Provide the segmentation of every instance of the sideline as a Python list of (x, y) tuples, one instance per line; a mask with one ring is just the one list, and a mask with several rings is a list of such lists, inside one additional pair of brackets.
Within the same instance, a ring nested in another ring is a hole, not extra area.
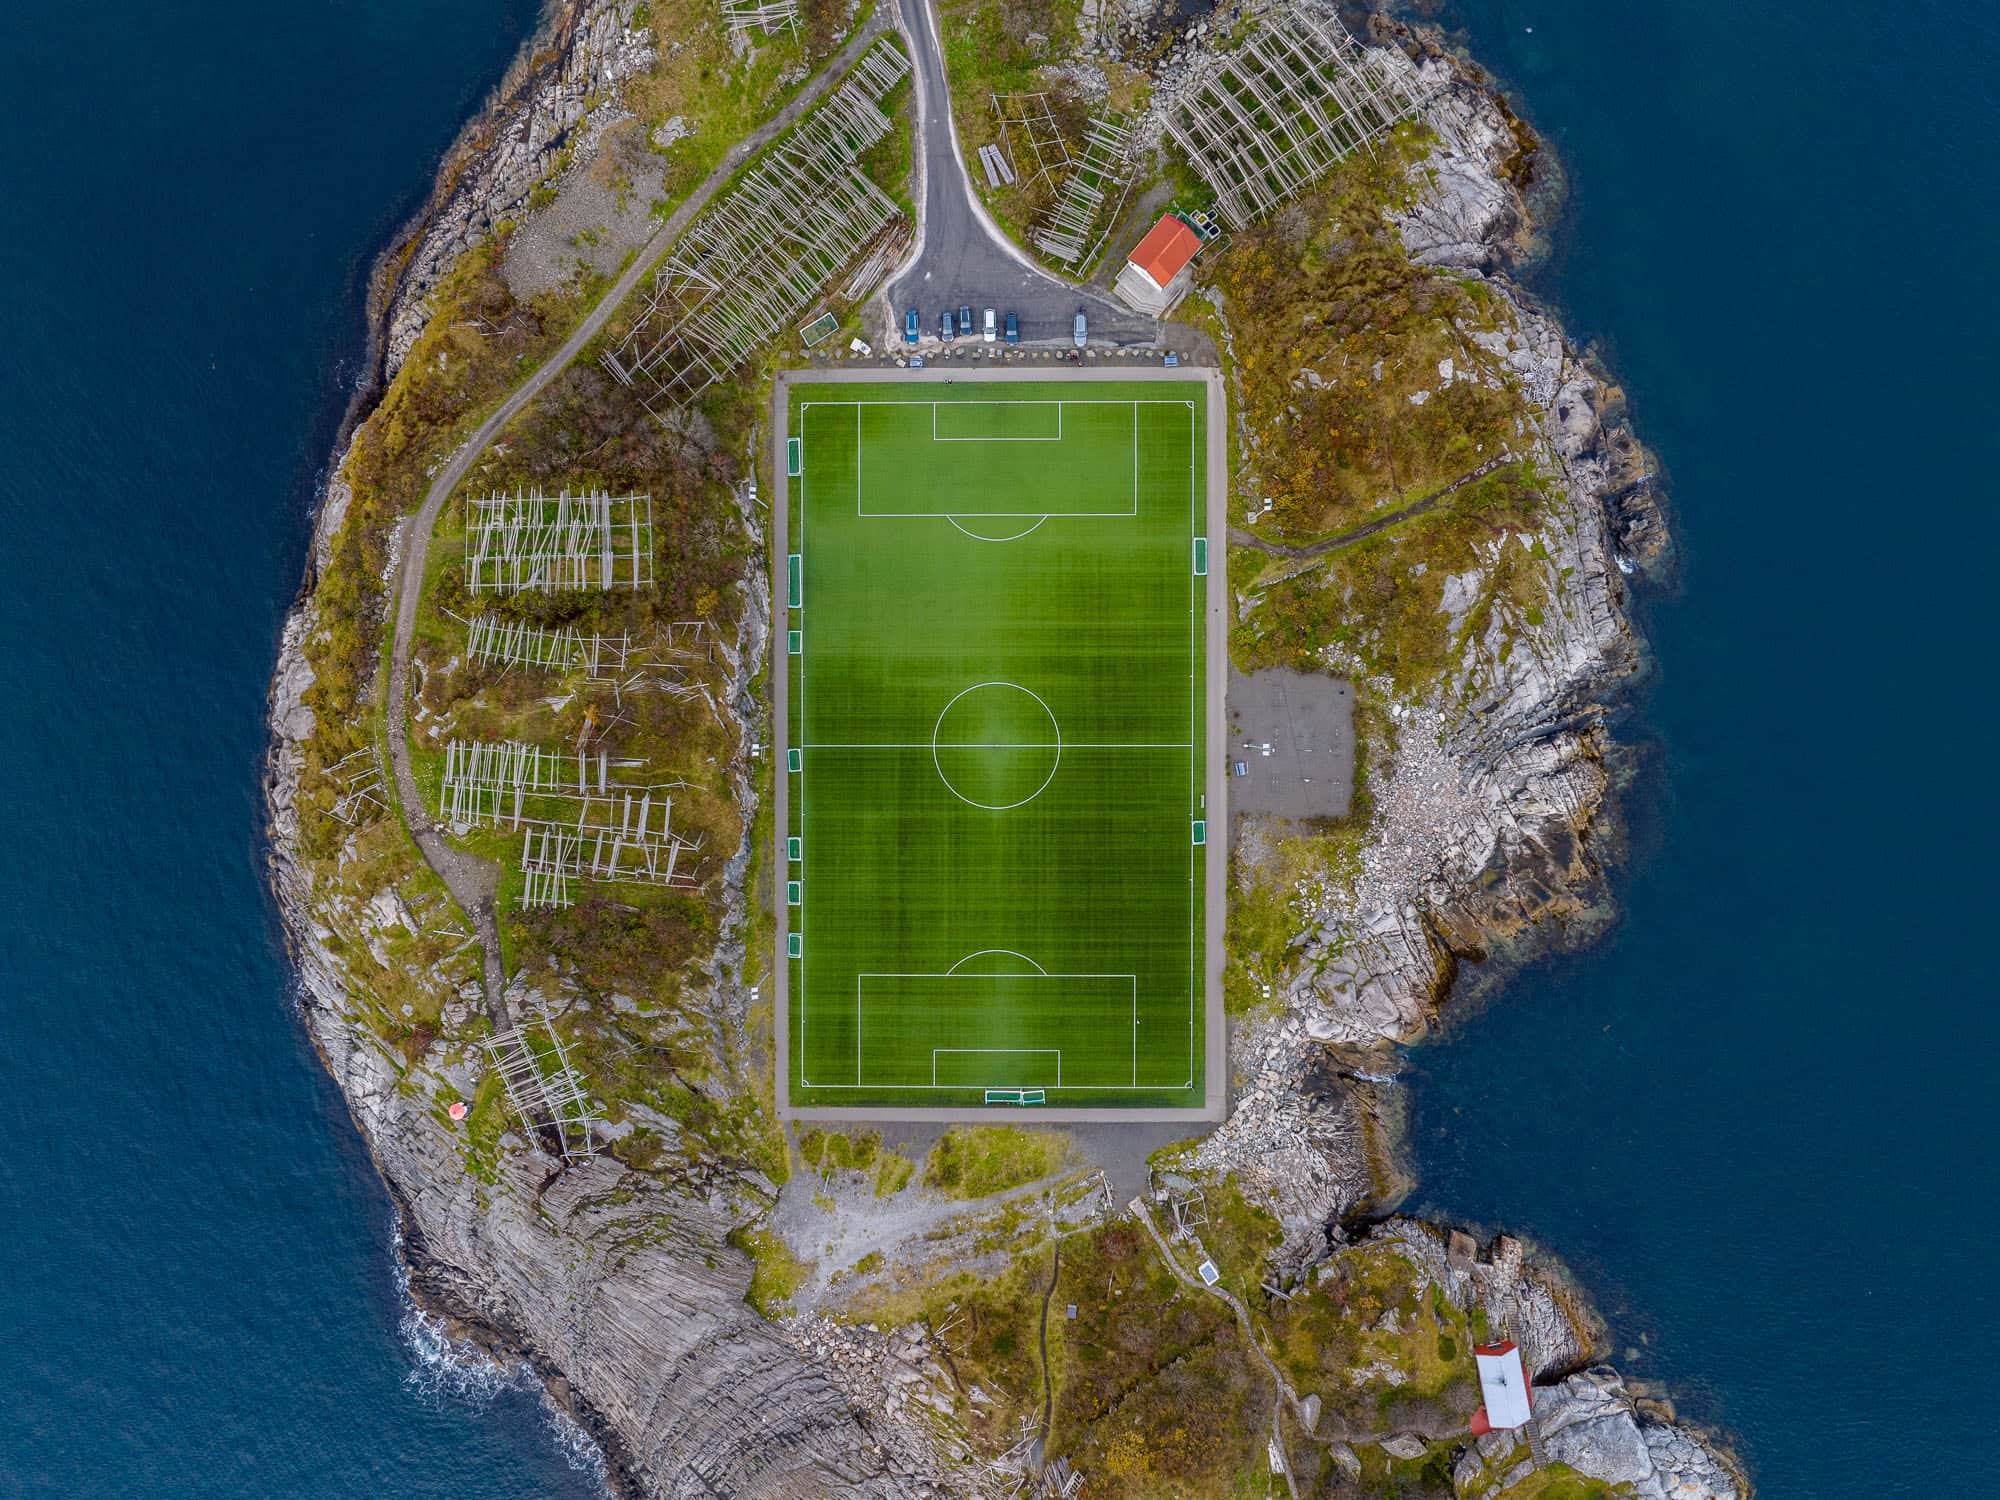
[[(788, 554), (789, 488), (787, 448), (790, 388), (794, 384), (1005, 382), (1198, 382), (1206, 389), (1205, 529), (1211, 540), (1204, 638), (1206, 766), (1204, 804), (1211, 828), (1227, 828), (1226, 731), (1227, 633), (1231, 609), (1226, 546), (1212, 544), (1227, 534), (1228, 477), (1223, 374), (1215, 366), (1054, 367), (1031, 365), (976, 369), (927, 368), (795, 369), (779, 371), (772, 384), (767, 462), (774, 479), (770, 551), (773, 573)], [(1227, 1019), (1223, 1001), (1224, 935), (1227, 901), (1226, 837), (1208, 838), (1204, 866), (1204, 1097), (1201, 1106), (1133, 1108), (1010, 1107), (802, 1106), (791, 1103), (789, 1074), (791, 1061), (789, 964), (780, 957), (773, 965), (776, 1113), (779, 1120), (971, 1122), (1024, 1124), (1214, 1123), (1228, 1115)], [(773, 778), (771, 898), (776, 917), (775, 952), (785, 953), (789, 915), (786, 886), (791, 864), (781, 856), (789, 822), (790, 776), (780, 769)], [(773, 764), (784, 766), (788, 744), (789, 670), (774, 669), (771, 673)], [(784, 641), (790, 624), (785, 590), (771, 590), (773, 641)]]
[(497, 1030), (510, 1026), (496, 912), (500, 869), (496, 863), (450, 845), (419, 792), (411, 764), (407, 732), (409, 660), (432, 537), (442, 509), (475, 462), (511, 420), (573, 362), (711, 198), (747, 160), (790, 125), (848, 71), (863, 50), (888, 28), (886, 8), (879, 9), (782, 110), (736, 143), (641, 248), (603, 296), (551, 356), (542, 362), (469, 436), (438, 473), (419, 508), (400, 524), (385, 733), (396, 795), (405, 825), (425, 860), (472, 921), (482, 948), (487, 1011)]

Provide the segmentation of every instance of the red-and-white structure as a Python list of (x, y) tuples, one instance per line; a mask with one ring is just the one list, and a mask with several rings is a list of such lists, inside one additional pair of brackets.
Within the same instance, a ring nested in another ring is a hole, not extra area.
[(1177, 215), (1165, 214), (1136, 246), (1115, 282), (1114, 290), (1121, 299), (1136, 310), (1157, 317), (1171, 309), (1187, 291), (1192, 279), (1188, 268), (1203, 244), (1200, 235)]
[(1472, 1431), (1476, 1435), (1489, 1431), (1514, 1429), (1524, 1426), (1532, 1416), (1532, 1389), (1519, 1349), (1511, 1340), (1488, 1346), (1476, 1346), (1474, 1350), (1483, 1396), (1483, 1406), (1472, 1418)]

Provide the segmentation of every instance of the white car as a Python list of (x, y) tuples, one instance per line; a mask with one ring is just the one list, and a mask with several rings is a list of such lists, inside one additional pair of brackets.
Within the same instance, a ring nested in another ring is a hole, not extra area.
[(1075, 347), (1081, 349), (1086, 346), (1087, 336), (1087, 323), (1084, 311), (1080, 306), (1075, 315), (1073, 327), (1073, 338)]
[(996, 315), (993, 307), (984, 308), (982, 324), (982, 342), (991, 343), (996, 341)]

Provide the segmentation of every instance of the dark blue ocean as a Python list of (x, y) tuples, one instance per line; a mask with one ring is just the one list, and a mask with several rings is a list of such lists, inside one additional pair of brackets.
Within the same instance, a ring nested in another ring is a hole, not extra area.
[(1448, 1044), (1417, 1051), (1414, 1117), (1422, 1206), (1528, 1234), (1562, 1253), (1602, 1299), (1630, 1371), (1670, 1383), (1685, 1410), (1733, 1429), (1767, 1497), (1992, 1496), (1993, 1392), (2000, 1023), (1993, 972), (1996, 463), (2000, 172), (1994, 157), (2000, 16), (1987, 4), (1777, 0), (1733, 6), (1452, 0), (1447, 13), (1555, 143), (1571, 174), (1570, 215), (1534, 288), (1607, 352), (1669, 474), (1685, 566), (1679, 595), (1647, 608), (1658, 672), (1630, 734), (1647, 745), (1619, 929), (1594, 952), (1519, 976)]
[(437, 155), (504, 68), (535, 19), (532, 0), (319, 0), (302, 5), (219, 0), (197, 7), (100, 1), (9, 8), (0, 45), (0, 752), (6, 780), (0, 907), (0, 1495), (87, 1500), (594, 1496), (598, 1484), (566, 1463), (535, 1395), (516, 1389), (473, 1399), (420, 1389), (394, 1270), (390, 1206), (292, 1011), (288, 977), (260, 873), (257, 791), (265, 688), (282, 614), (300, 579), (314, 486), (359, 356), (367, 256), (420, 199)]
[[(1990, 906), (1996, 303), (1989, 269), (2000, 223), (1991, 153), (2000, 47), (1989, 11), (1973, 4), (1505, 4), (1452, 11), (1570, 165), (1571, 215), (1535, 288), (1607, 350), (1671, 476), (1686, 564), (1679, 596), (1648, 606), (1659, 671), (1630, 733), (1651, 747), (1637, 791), (1623, 925), (1597, 952), (1522, 976), (1449, 1044), (1419, 1053), (1414, 1115), (1424, 1204), (1547, 1241), (1600, 1293), (1632, 1370), (1672, 1384), (1689, 1410), (1733, 1428), (1770, 1497), (1990, 1494), (1995, 1048), (1994, 983), (1977, 939)], [(533, 24), (533, 0), (359, 0), (166, 7), (108, 1), (11, 12), (0, 54), (0, 756), (10, 780), (0, 897), (0, 1497), (592, 1496), (530, 1392), (438, 1393), (404, 1329), (388, 1203), (296, 1020), (258, 861), (263, 692), (282, 613), (299, 580), (315, 483), (359, 355), (366, 258), (420, 196), (435, 157)]]

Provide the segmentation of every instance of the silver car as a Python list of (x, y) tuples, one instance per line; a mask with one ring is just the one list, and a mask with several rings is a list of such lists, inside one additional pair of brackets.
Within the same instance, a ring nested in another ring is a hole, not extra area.
[(1084, 310), (1079, 306), (1074, 318), (1073, 329), (1073, 338), (1075, 346), (1080, 349), (1085, 347), (1087, 339), (1087, 322)]

